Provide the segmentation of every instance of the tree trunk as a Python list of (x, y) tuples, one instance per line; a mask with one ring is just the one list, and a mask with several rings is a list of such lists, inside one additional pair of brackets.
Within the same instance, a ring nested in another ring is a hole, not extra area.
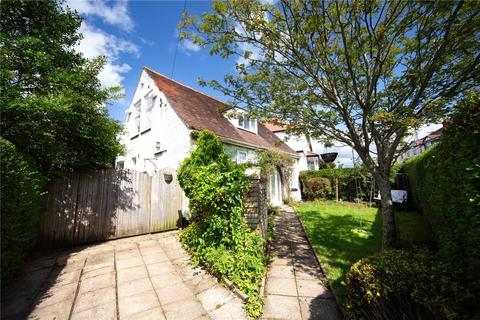
[(382, 179), (382, 181), (378, 181), (378, 184), (381, 197), (381, 212), (383, 219), (382, 232), (383, 230), (382, 243), (382, 252), (395, 246), (397, 240), (396, 233), (396, 229), (395, 218), (393, 208), (393, 204), (391, 194), (391, 185), (388, 179)]

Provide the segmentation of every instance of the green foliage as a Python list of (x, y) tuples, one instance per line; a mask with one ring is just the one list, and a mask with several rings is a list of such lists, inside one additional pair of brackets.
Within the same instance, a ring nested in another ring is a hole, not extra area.
[(185, 159), (178, 172), (178, 177), (180, 184), (190, 201), (190, 208), (193, 222), (182, 231), (180, 238), (182, 242), (192, 252), (197, 263), (203, 263), (215, 274), (229, 278), (238, 288), (248, 296), (246, 310), (250, 316), (257, 317), (261, 314), (262, 306), (262, 299), (259, 295), (262, 278), (265, 272), (265, 258), (263, 252), (264, 240), (250, 230), (243, 215), (243, 199), (248, 187), (248, 179), (244, 173), (244, 168), (232, 162), (224, 151), (221, 142), (212, 132), (204, 129), (199, 135), (196, 141), (196, 147), (192, 152), (191, 156)]
[[(67, 8), (62, 1), (48, 0), (29, 1), (25, 0), (5, 0), (0, 2), (0, 129), (2, 141), (2, 286), (14, 270), (21, 269), (20, 262), (34, 241), (39, 211), (42, 205), (41, 188), (46, 186), (45, 180), (56, 170), (68, 170), (110, 167), (118, 154), (122, 152), (122, 147), (116, 136), (122, 131), (120, 123), (109, 118), (106, 107), (111, 100), (120, 97), (119, 88), (102, 88), (98, 76), (105, 62), (103, 57), (91, 60), (84, 58), (75, 48), (82, 36), (79, 32), (82, 19), (76, 12)], [(40, 178), (37, 168), (45, 179)], [(24, 158), (31, 160), (27, 163)]]
[(335, 199), (335, 184), (338, 178), (339, 188), (339, 198), (343, 200), (353, 201), (357, 199), (364, 200), (369, 200), (369, 198), (372, 186), (372, 178), (368, 171), (365, 168), (362, 167), (358, 168), (332, 168), (316, 170), (304, 171), (300, 172), (300, 178), (303, 185), (304, 197), (310, 200), (321, 198), (322, 199)]
[(468, 98), (461, 102), (454, 111), (441, 139), (440, 143), (418, 156), (407, 161), (403, 168), (408, 175), (413, 199), (417, 207), (423, 212), (430, 222), (438, 244), (440, 257), (444, 260), (456, 265), (461, 272), (459, 281), (472, 292), (478, 292), (480, 288), (480, 280), (477, 273), (480, 268), (480, 151), (480, 93), (474, 91)]
[(18, 152), (13, 144), (0, 137), (0, 160), (1, 164), (0, 169), (1, 182), (0, 186), (1, 212), (1, 281), (3, 286), (10, 280), (15, 273), (19, 271), (21, 264), (27, 253), (34, 243), (38, 226), (38, 221), (42, 206), (42, 189), (44, 181), (41, 176), (32, 163), (28, 161)]
[(263, 150), (258, 153), (258, 165), (263, 171), (268, 173), (270, 170), (280, 168), (289, 168), (293, 165), (294, 161), (290, 155), (270, 150)]
[[(346, 202), (320, 201), (298, 203), (295, 209), (303, 223), (309, 239), (321, 262), (333, 292), (341, 303), (346, 301), (346, 276), (352, 264), (362, 258), (376, 254), (381, 250), (382, 230), (382, 216), (378, 209), (361, 204), (357, 204)], [(408, 248), (422, 245), (431, 241), (431, 233), (428, 223), (423, 216), (414, 212), (396, 211), (395, 216), (399, 235), (402, 245)], [(355, 229), (362, 229), (374, 235), (367, 238), (360, 237), (358, 233), (354, 232)]]
[(476, 307), (478, 312), (478, 303), (475, 307), (475, 297), (456, 280), (460, 270), (453, 268), (427, 251), (420, 251), (415, 253), (397, 250), (391, 250), (379, 255), (363, 259), (355, 263), (350, 269), (347, 282), (348, 294), (347, 310), (350, 318), (357, 319), (436, 319), (440, 317), (448, 319), (473, 319)]
[(302, 188), (304, 198), (307, 200), (324, 199), (330, 199), (334, 197), (334, 195), (332, 192), (331, 182), (330, 179), (322, 177), (310, 175), (305, 175), (301, 177), (302, 181), (303, 189)]
[[(225, 58), (240, 57), (235, 70), (225, 75), (223, 81), (200, 82), (232, 98), (233, 105), (248, 105), (259, 119), (274, 119), (278, 122), (287, 123), (292, 133), (306, 134), (313, 139), (339, 142), (352, 147), (358, 154), (376, 181), (382, 194), (388, 194), (390, 173), (398, 146), (411, 130), (423, 124), (438, 121), (459, 98), (472, 88), (479, 88), (480, 70), (479, 55), (480, 13), (477, 0), (459, 1), (351, 1), (286, 0), (276, 3), (258, 0), (214, 0), (211, 11), (198, 17), (187, 17), (179, 27), (185, 30), (182, 36), (191, 36), (192, 42), (210, 49), (210, 53)], [(391, 204), (385, 200), (381, 210), (385, 216), (384, 248), (392, 247), (396, 241)]]
[(105, 63), (104, 57), (91, 60), (86, 59), (74, 49), (82, 36), (78, 31), (82, 18), (75, 12), (65, 8), (62, 4), (53, 0), (25, 1), (6, 0), (0, 3), (0, 90), (2, 94), (0, 100), (2, 116), (0, 122), (2, 136), (12, 142), (18, 150), (34, 159), (41, 171), (65, 170), (84, 168), (110, 167), (118, 154), (122, 152), (122, 147), (116, 136), (121, 132), (121, 124), (109, 118), (106, 107), (110, 100), (119, 97), (119, 88), (102, 88), (97, 76)]

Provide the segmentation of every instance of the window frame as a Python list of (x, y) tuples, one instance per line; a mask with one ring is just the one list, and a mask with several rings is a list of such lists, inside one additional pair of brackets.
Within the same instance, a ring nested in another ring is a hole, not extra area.
[[(239, 164), (248, 162), (248, 151), (244, 150), (237, 150), (236, 153), (236, 159)], [(242, 159), (240, 158), (240, 154), (245, 154), (244, 159)]]

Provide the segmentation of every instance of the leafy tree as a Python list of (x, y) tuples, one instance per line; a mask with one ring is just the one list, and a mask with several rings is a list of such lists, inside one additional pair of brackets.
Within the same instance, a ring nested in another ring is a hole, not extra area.
[(35, 160), (42, 171), (61, 169), (70, 169), (104, 167), (110, 166), (122, 149), (117, 137), (121, 129), (120, 124), (108, 118), (106, 104), (113, 99), (119, 97), (119, 88), (102, 88), (97, 77), (105, 62), (103, 56), (90, 61), (74, 50), (82, 36), (78, 30), (82, 21), (79, 15), (54, 0), (24, 1), (5, 0), (0, 3), (0, 77), (1, 135), (13, 143), (19, 151), (29, 155)]
[(226, 57), (239, 57), (235, 74), (226, 74), (223, 84), (212, 80), (208, 84), (234, 99), (232, 103), (247, 107), (260, 116), (285, 122), (300, 133), (307, 131), (312, 138), (339, 141), (353, 147), (375, 179), (382, 197), (381, 206), (383, 217), (383, 249), (391, 247), (396, 241), (395, 223), (392, 206), (390, 177), (392, 167), (400, 151), (401, 142), (413, 127), (439, 119), (450, 107), (451, 103), (469, 89), (479, 87), (480, 67), (480, 7), (476, 1), (359, 1), (281, 0), (274, 4), (263, 1), (241, 0), (218, 0), (212, 3), (213, 12), (202, 14), (201, 19), (185, 16), (182, 26), (187, 28), (182, 36), (191, 36), (194, 42), (210, 48), (210, 53)]

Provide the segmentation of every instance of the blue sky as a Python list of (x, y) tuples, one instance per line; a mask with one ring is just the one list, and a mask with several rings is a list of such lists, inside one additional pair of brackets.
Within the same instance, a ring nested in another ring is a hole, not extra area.
[[(67, 0), (67, 5), (76, 10), (85, 18), (81, 28), (84, 38), (77, 49), (89, 58), (99, 55), (106, 55), (109, 62), (99, 78), (105, 86), (122, 85), (125, 90), (125, 98), (109, 107), (109, 112), (112, 118), (124, 121), (124, 110), (128, 107), (143, 66), (147, 66), (167, 76), (171, 76), (175, 50), (177, 44), (178, 34), (177, 25), (180, 19), (184, 6), (184, 1), (101, 1)], [(200, 77), (221, 80), (226, 72), (232, 72), (235, 63), (233, 59), (227, 60), (214, 56), (210, 56), (207, 49), (203, 49), (186, 40), (179, 43), (173, 79), (226, 101), (223, 95), (208, 88), (201, 88), (196, 81)], [(210, 1), (188, 0), (187, 5), (187, 11), (191, 14), (197, 15), (210, 10)]]
[[(78, 11), (84, 18), (81, 28), (84, 38), (76, 49), (81, 52), (89, 59), (102, 54), (108, 58), (108, 63), (99, 77), (104, 86), (120, 85), (124, 87), (125, 93), (125, 98), (109, 106), (109, 113), (111, 117), (123, 122), (125, 118), (124, 112), (130, 103), (135, 88), (143, 66), (147, 66), (171, 78), (174, 56), (179, 32), (177, 28), (185, 4), (184, 0), (172, 1), (156, 0), (142, 1), (66, 0), (66, 5)], [(198, 78), (221, 80), (225, 74), (234, 71), (235, 58), (226, 60), (216, 56), (210, 56), (207, 49), (203, 49), (195, 45), (187, 39), (179, 43), (173, 78), (178, 81), (222, 100), (229, 100), (220, 93), (208, 88), (200, 87), (197, 82)], [(334, 150), (339, 152), (339, 161), (345, 166), (352, 166), (351, 149), (347, 147), (336, 146), (331, 150), (326, 150), (319, 144), (313, 149), (320, 153)], [(197, 16), (204, 12), (211, 10), (210, 1), (196, 0), (187, 0), (186, 4), (188, 13)], [(419, 137), (439, 127), (439, 125), (426, 126), (418, 132)]]

